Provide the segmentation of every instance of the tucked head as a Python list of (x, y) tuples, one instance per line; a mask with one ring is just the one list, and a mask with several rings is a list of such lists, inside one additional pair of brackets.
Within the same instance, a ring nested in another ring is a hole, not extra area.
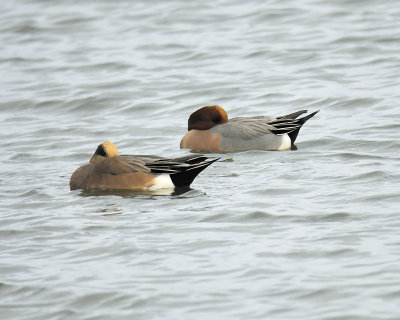
[(117, 148), (112, 142), (106, 141), (99, 145), (96, 150), (91, 159), (90, 162), (94, 163), (97, 162), (104, 160), (104, 158), (109, 158), (116, 157), (118, 154)]
[(208, 130), (216, 125), (224, 123), (228, 121), (228, 117), (226, 111), (222, 107), (218, 106), (206, 106), (199, 109), (190, 115), (188, 122), (188, 131), (193, 129), (202, 130)]

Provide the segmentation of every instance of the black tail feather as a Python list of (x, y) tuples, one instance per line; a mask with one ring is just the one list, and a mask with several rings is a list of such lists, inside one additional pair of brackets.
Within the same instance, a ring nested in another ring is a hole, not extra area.
[(213, 159), (201, 162), (196, 165), (189, 166), (186, 170), (183, 170), (176, 173), (170, 174), (171, 179), (173, 183), (176, 187), (186, 187), (190, 186), (190, 185), (199, 173), (201, 172), (210, 165), (219, 159), (220, 158), (215, 158), (217, 159)]
[(316, 111), (302, 118), (295, 120), (299, 123), (299, 127), (293, 131), (289, 132), (288, 134), (291, 140), (292, 145), (293, 145), (303, 124), (308, 120), (313, 117), (313, 116), (319, 112), (319, 110)]
[(165, 173), (171, 174), (178, 173), (182, 171), (185, 171), (193, 167), (197, 164), (201, 164), (209, 158), (202, 155), (198, 155), (194, 156), (192, 155), (172, 159), (162, 158), (154, 159), (156, 160), (146, 162), (146, 166), (151, 169), (151, 172), (160, 174)]
[(188, 164), (193, 164), (200, 163), (207, 160), (208, 159), (206, 156), (202, 155), (192, 156), (194, 155), (189, 155), (187, 156), (186, 156), (174, 159), (175, 160), (178, 162), (182, 162)]
[(306, 113), (308, 111), (306, 110), (302, 110), (289, 114), (282, 116), (276, 118), (278, 119), (295, 119), (302, 114)]

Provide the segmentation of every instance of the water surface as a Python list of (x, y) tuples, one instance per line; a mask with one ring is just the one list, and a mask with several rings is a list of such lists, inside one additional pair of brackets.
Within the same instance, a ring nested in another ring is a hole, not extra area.
[[(1, 141), (0, 310), (3, 319), (394, 319), (400, 318), (399, 149), (400, 4), (392, 1), (280, 1), (215, 1), (208, 3), (180, 1), (17, 1), (0, 4), (0, 137)], [(133, 193), (103, 194), (68, 190), (71, 172), (88, 160), (100, 142), (110, 140), (117, 144), (121, 153), (179, 156), (188, 152), (179, 149), (180, 138), (185, 134), (188, 115), (200, 106), (220, 103), (230, 116), (281, 115), (305, 108), (322, 110), (303, 127), (296, 142), (297, 150), (282, 152), (253, 151), (223, 154), (221, 159), (198, 176), (189, 190), (165, 195)]]

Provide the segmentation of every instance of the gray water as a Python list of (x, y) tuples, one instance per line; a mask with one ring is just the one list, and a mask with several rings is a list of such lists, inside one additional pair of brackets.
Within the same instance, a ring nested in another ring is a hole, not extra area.
[[(0, 142), (1, 147), (0, 210), (0, 319), (375, 319), (400, 319), (400, 133), (400, 2), (355, 0), (249, 1), (55, 1), (19, 0), (0, 3)], [(278, 152), (255, 151), (221, 154), (221, 160), (201, 173), (187, 192), (160, 194), (121, 193), (107, 194), (69, 191), (69, 177), (76, 168), (89, 160), (97, 145), (106, 139), (114, 142), (124, 154), (153, 154), (171, 157), (188, 153), (178, 147), (191, 111), (206, 104), (221, 104), (231, 116), (280, 115), (306, 108), (322, 110), (304, 125), (297, 140), (297, 150)]]

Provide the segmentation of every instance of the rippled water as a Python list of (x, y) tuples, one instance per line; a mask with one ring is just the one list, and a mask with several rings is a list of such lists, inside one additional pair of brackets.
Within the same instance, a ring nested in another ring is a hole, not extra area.
[[(0, 3), (0, 108), (1, 130), (0, 311), (2, 319), (400, 319), (400, 168), (400, 110), (400, 4), (395, 1), (246, 1), (191, 2), (187, 1), (18, 1)], [(69, 191), (69, 178), (74, 169), (88, 160), (99, 143), (107, 139), (116, 143), (122, 153), (176, 156), (187, 153), (178, 148), (189, 114), (200, 106), (217, 103), (226, 108), (230, 116), (279, 115), (305, 108), (322, 110), (302, 128), (297, 141), (297, 150), (282, 152), (255, 151), (225, 154), (195, 180), (190, 191), (166, 195), (132, 194), (97, 194)]]

